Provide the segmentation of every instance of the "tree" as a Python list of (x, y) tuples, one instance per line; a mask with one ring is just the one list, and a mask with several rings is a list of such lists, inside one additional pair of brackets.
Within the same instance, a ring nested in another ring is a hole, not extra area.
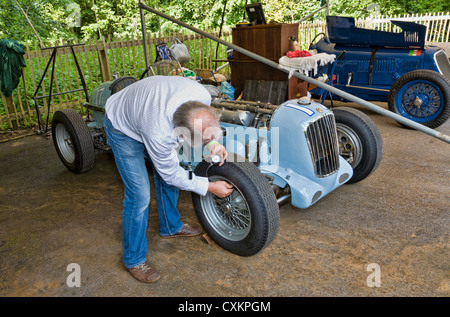
[[(67, 15), (64, 9), (69, 4), (69, 0), (52, 0), (48, 1), (24, 0), (0, 0), (0, 38), (8, 38), (23, 42), (37, 43), (36, 32), (43, 40), (56, 40), (60, 38), (73, 38), (75, 35), (70, 28), (67, 27), (66, 21)], [(30, 22), (29, 24), (21, 9), (22, 7)], [(36, 34), (30, 24), (30, 23), (35, 27)]]
[[(140, 35), (140, 19), (138, 7), (138, 0), (0, 0), (0, 38), (9, 38), (24, 42), (35, 43), (37, 39), (32, 29), (21, 12), (17, 3), (22, 7), (41, 38), (45, 41), (54, 41), (60, 38), (67, 40), (77, 38), (89, 39), (112, 35)], [(244, 7), (246, 3), (262, 2), (267, 20), (285, 23), (291, 23), (299, 20), (323, 5), (326, 0), (172, 0), (144, 0), (145, 4), (184, 22), (204, 30), (209, 29), (217, 29), (220, 25), (224, 8), (224, 26), (230, 28), (243, 19), (244, 15)], [(424, 13), (450, 11), (450, 1), (444, 0), (330, 0), (329, 14), (364, 18), (376, 13), (385, 14)], [(152, 13), (146, 13), (146, 27), (149, 32), (180, 30), (181, 27)], [(72, 10), (74, 2), (77, 6), (80, 24), (76, 26), (70, 23), (70, 19), (75, 14)], [(326, 14), (324, 10), (312, 16), (309, 20), (324, 19)]]

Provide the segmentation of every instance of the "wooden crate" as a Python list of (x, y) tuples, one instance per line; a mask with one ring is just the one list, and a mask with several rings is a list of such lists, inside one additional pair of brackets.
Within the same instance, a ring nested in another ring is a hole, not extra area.
[[(292, 49), (292, 38), (298, 39), (298, 24), (265, 24), (246, 27), (237, 27), (232, 30), (233, 44), (237, 45), (241, 47), (264, 57), (278, 63), (279, 59)], [(264, 64), (238, 52), (234, 52), (234, 59), (230, 62), (231, 70), (231, 83), (236, 90), (236, 96), (240, 95), (244, 88), (245, 80), (288, 81), (288, 76), (286, 73)]]

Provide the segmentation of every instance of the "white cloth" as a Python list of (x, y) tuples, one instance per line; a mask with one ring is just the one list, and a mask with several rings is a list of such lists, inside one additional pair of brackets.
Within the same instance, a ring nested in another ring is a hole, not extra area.
[(189, 101), (199, 101), (207, 105), (211, 104), (211, 96), (201, 84), (186, 78), (177, 76), (153, 76), (141, 80), (125, 88), (111, 96), (107, 101), (105, 107), (106, 113), (114, 128), (135, 140), (144, 144), (149, 155), (156, 169), (165, 182), (183, 190), (192, 191), (201, 195), (206, 195), (209, 183), (207, 178), (193, 175), (193, 180), (189, 179), (188, 172), (180, 166), (176, 148), (178, 144), (176, 137), (172, 135), (173, 128), (172, 121), (175, 112), (182, 103)]
[(290, 58), (286, 56), (281, 57), (279, 61), (279, 68), (281, 68), (289, 71), (289, 78), (291, 78), (294, 71), (297, 71), (305, 75), (309, 75), (309, 71), (313, 71), (313, 75), (316, 76), (317, 74), (317, 70), (318, 66), (323, 66), (329, 63), (333, 63), (337, 57), (333, 54), (319, 53), (311, 56)]

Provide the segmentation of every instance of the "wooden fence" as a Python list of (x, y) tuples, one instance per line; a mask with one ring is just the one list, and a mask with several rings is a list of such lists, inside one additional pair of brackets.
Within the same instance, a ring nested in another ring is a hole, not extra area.
[[(390, 22), (392, 20), (409, 21), (427, 25), (426, 40), (428, 42), (435, 42), (445, 43), (449, 42), (450, 30), (450, 12), (446, 13), (419, 14), (411, 15), (398, 15), (385, 16), (363, 19), (357, 19), (355, 22), (356, 26), (370, 29), (394, 32), (400, 32), (399, 28)], [(326, 21), (316, 21), (314, 22), (302, 22), (299, 27), (299, 43), (302, 49), (307, 49), (316, 35), (322, 32), (327, 33)]]
[[(88, 92), (103, 82), (111, 79), (111, 75), (116, 71), (122, 76), (132, 76), (139, 78), (145, 67), (142, 39), (134, 38), (122, 38), (118, 37), (86, 42), (83, 46), (73, 47), (82, 70), (87, 86)], [(0, 131), (33, 126), (37, 123), (35, 104), (33, 97), (40, 80), (51, 54), (52, 50), (42, 50), (36, 46), (27, 46), (25, 57), (27, 65), (23, 73), (23, 79), (11, 98), (6, 98), (2, 95), (0, 106)], [(81, 104), (85, 99), (84, 93), (80, 91), (68, 94), (62, 93), (69, 90), (79, 90), (82, 86), (70, 49), (59, 49), (55, 62), (55, 78), (52, 91), (58, 95), (53, 96), (50, 108), (50, 115), (59, 109), (71, 107), (81, 109)], [(427, 26), (427, 35), (426, 40), (430, 42), (448, 42), (450, 29), (450, 13), (445, 13), (434, 14), (394, 16), (373, 18), (356, 21), (358, 27), (362, 27), (395, 32), (399, 29), (391, 24), (389, 20), (403, 20), (421, 23)], [(212, 61), (216, 58), (217, 43), (192, 32), (176, 34), (188, 47), (193, 59), (185, 67), (192, 70), (199, 68), (213, 69), (216, 64)], [(327, 32), (325, 20), (312, 23), (308, 22), (302, 22), (299, 28), (299, 42), (302, 48), (306, 49), (317, 34), (321, 32)], [(148, 52), (150, 64), (155, 60), (155, 44), (161, 42), (170, 43), (174, 34), (166, 34), (161, 36), (148, 35)], [(48, 94), (50, 85), (50, 69), (44, 80), (42, 89), (37, 92), (39, 96)], [(217, 59), (226, 59), (226, 47), (218, 45)], [(44, 117), (47, 115), (47, 99), (43, 98), (38, 100)], [(225, 41), (232, 42), (230, 31), (222, 36)], [(49, 47), (66, 43), (48, 43)]]
[[(117, 73), (121, 76), (132, 76), (138, 79), (145, 69), (143, 41), (137, 38), (123, 38), (119, 37), (88, 41), (82, 45), (73, 47), (87, 86), (88, 93), (101, 83), (112, 79), (112, 74)], [(34, 95), (53, 50), (42, 50), (37, 45), (27, 46), (24, 58), (28, 66), (23, 69), (23, 75), (19, 86), (13, 91), (13, 95), (7, 98), (1, 93), (2, 101), (0, 105), (0, 131), (33, 126), (37, 123)], [(81, 79), (77, 71), (71, 48), (58, 48), (55, 63), (55, 72), (52, 90), (52, 100), (50, 104), (50, 115), (59, 109), (68, 108), (74, 108), (81, 111), (81, 105), (85, 100)], [(183, 66), (191, 70), (202, 69), (214, 69), (224, 64), (215, 62), (216, 55), (218, 60), (226, 60), (226, 48), (222, 44), (217, 47), (216, 42), (191, 32), (178, 34), (148, 35), (147, 41), (149, 64), (153, 63), (156, 58), (155, 44), (165, 41), (170, 47), (174, 35), (185, 43), (189, 50), (192, 58), (190, 62)], [(50, 89), (50, 78), (52, 66), (50, 65), (41, 87), (37, 92), (39, 108), (45, 120), (47, 115), (48, 98), (38, 98), (48, 94)], [(231, 41), (229, 31), (221, 36), (226, 41)], [(68, 43), (47, 43), (47, 48)], [(77, 90), (67, 95), (63, 92)], [(229, 69), (225, 68), (221, 71), (226, 73)], [(216, 32), (210, 32), (216, 36)]]

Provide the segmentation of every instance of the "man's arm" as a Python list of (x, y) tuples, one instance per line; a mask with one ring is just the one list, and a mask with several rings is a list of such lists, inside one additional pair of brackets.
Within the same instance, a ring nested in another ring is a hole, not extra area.
[(221, 198), (227, 197), (229, 195), (233, 192), (233, 185), (230, 184), (224, 181), (217, 181), (215, 182), (209, 182), (208, 191), (217, 196)]
[(211, 155), (212, 156), (216, 155), (220, 155), (222, 159), (221, 163), (219, 163), (219, 166), (222, 166), (226, 159), (228, 155), (228, 154), (224, 146), (217, 141), (216, 140), (212, 140), (212, 141), (208, 143), (206, 147), (210, 151)]
[[(234, 190), (232, 185), (224, 181), (218, 181), (214, 182), (209, 183), (208, 191), (221, 198), (223, 198), (231, 194)], [(211, 153), (211, 157), (218, 155), (221, 157), (221, 161), (218, 166), (222, 166), (226, 159), (228, 155), (225, 147), (215, 140), (209, 142), (206, 146)]]
[[(183, 190), (191, 191), (203, 196), (205, 196), (208, 191), (217, 196), (223, 198), (227, 196), (233, 192), (233, 186), (224, 181), (209, 182), (208, 178), (194, 175), (192, 179), (189, 179), (188, 172), (180, 166), (177, 154), (175, 148), (176, 142), (158, 142), (156, 138), (144, 138), (144, 143), (155, 168), (166, 183), (177, 187)], [(227, 155), (225, 150), (225, 157)]]
[(177, 143), (169, 138), (162, 136), (159, 137), (155, 135), (151, 137), (143, 134), (143, 141), (151, 160), (155, 168), (164, 181), (170, 185), (178, 187), (182, 190), (191, 191), (203, 196), (207, 193), (209, 186), (208, 178), (194, 175), (191, 180), (189, 177), (189, 172), (180, 166), (178, 156), (175, 148)]

